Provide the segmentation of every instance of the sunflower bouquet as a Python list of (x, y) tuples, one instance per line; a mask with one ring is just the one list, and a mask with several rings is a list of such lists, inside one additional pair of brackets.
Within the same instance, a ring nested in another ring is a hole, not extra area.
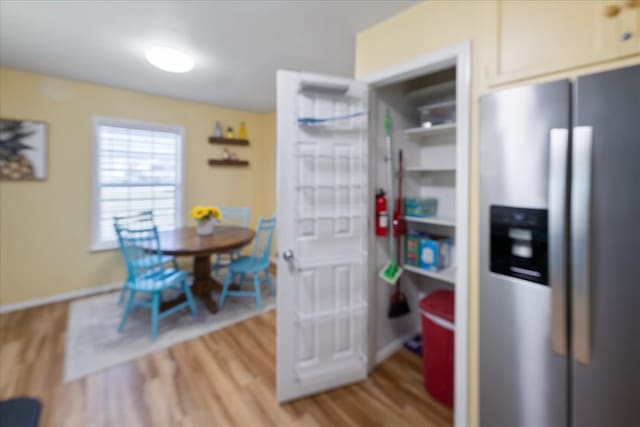
[(219, 208), (212, 206), (194, 206), (191, 211), (191, 215), (197, 222), (197, 230), (198, 234), (211, 234), (213, 231), (214, 224), (222, 219), (222, 214)]

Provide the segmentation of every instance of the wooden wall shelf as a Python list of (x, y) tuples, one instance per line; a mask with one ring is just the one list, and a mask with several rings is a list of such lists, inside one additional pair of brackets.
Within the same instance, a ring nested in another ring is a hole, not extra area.
[(220, 159), (209, 159), (208, 162), (210, 166), (238, 166), (242, 167), (249, 166), (249, 161), (245, 160)]
[(235, 139), (220, 137), (216, 137), (210, 136), (209, 139), (209, 143), (214, 144), (223, 145), (227, 145), (248, 146), (249, 144), (249, 140), (245, 139)]

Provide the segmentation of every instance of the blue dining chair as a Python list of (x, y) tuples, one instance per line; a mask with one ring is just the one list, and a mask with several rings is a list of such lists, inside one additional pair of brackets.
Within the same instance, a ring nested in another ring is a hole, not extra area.
[[(241, 256), (234, 260), (229, 264), (225, 278), (222, 292), (219, 303), (220, 309), (222, 309), (228, 296), (256, 297), (257, 309), (262, 311), (262, 303), (259, 273), (263, 273), (263, 279), (267, 284), (272, 295), (275, 295), (275, 290), (273, 282), (269, 272), (270, 256), (272, 243), (276, 222), (276, 216), (269, 218), (260, 218), (257, 229), (251, 256)], [(235, 277), (242, 277), (239, 281), (241, 288), (243, 284), (243, 277), (247, 274), (253, 274), (254, 291), (230, 290), (231, 281)]]
[[(249, 226), (251, 211), (251, 207), (221, 207), (220, 210), (222, 214), (221, 225), (235, 225), (245, 227)], [(242, 249), (241, 248), (225, 253), (216, 254), (215, 258), (211, 265), (211, 269), (214, 276), (218, 276), (221, 270), (223, 270), (227, 268), (231, 262), (239, 257)]]
[[(136, 214), (124, 216), (113, 216), (114, 226), (121, 253), (124, 258), (124, 254), (122, 251), (122, 243), (120, 234), (120, 230), (124, 228), (149, 228), (155, 225), (153, 214), (153, 212), (149, 210), (150, 211), (143, 211)], [(160, 259), (161, 265), (171, 263), (175, 269), (178, 269), (176, 258), (172, 256), (162, 255)], [(118, 302), (118, 304), (122, 304), (124, 300), (127, 288), (126, 289), (126, 284), (129, 279), (128, 277), (121, 290)], [(150, 257), (149, 261), (157, 259), (154, 257)]]
[[(151, 308), (151, 339), (156, 340), (159, 320), (184, 308), (188, 307), (195, 318), (197, 312), (187, 280), (187, 273), (173, 267), (165, 268), (160, 251), (160, 244), (156, 225), (149, 227), (125, 228), (119, 229), (120, 239), (128, 273), (125, 287), (130, 291), (124, 313), (118, 329), (122, 332), (128, 316), (135, 308), (140, 307)], [(185, 294), (186, 301), (160, 313), (160, 305), (162, 298), (162, 290), (173, 289)], [(137, 293), (146, 295), (145, 299), (136, 299)]]

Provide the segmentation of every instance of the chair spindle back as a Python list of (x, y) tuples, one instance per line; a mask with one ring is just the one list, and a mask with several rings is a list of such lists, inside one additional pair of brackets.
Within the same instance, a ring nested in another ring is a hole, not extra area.
[(270, 257), (273, 237), (276, 224), (276, 217), (273, 216), (268, 218), (262, 217), (259, 220), (255, 238), (252, 255), (262, 263), (268, 265)]
[(153, 270), (162, 269), (162, 255), (160, 251), (160, 245), (157, 227), (155, 226), (152, 211), (145, 211), (134, 215), (114, 217), (114, 226), (121, 250), (127, 269), (129, 280), (135, 281), (136, 278)]
[(251, 207), (221, 207), (220, 209), (222, 216), (221, 224), (226, 225), (235, 225), (244, 227), (248, 227), (250, 219), (251, 211)]

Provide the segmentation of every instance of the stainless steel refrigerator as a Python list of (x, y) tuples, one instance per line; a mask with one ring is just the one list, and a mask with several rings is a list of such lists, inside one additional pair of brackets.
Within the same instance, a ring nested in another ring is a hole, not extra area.
[(480, 365), (480, 427), (558, 426), (569, 427), (640, 427), (640, 65), (577, 78), (507, 89), (481, 97), (480, 102)]

